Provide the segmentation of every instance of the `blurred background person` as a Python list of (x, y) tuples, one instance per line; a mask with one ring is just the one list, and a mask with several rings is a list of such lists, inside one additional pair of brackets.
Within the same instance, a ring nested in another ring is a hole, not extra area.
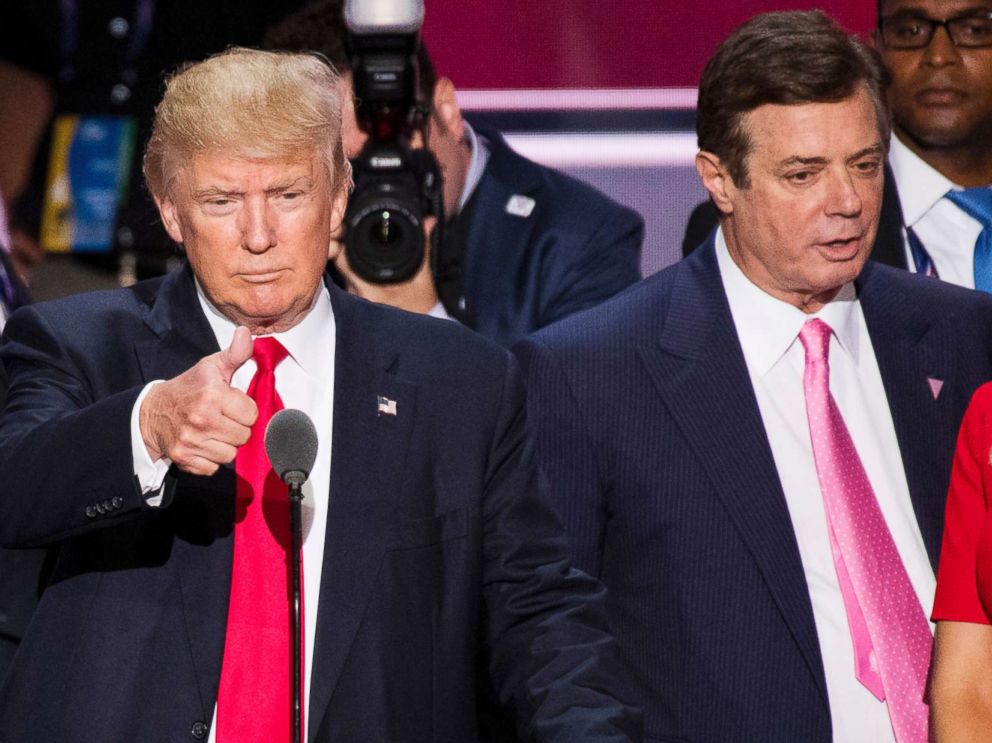
[[(161, 94), (163, 74), (188, 61), (197, 61), (232, 44), (259, 45), (264, 29), (300, 5), (300, 0), (269, 3), (257, 0), (6, 0), (0, 7), (0, 187), (9, 199), (13, 255), (27, 269), (35, 268), (35, 295), (45, 297), (131, 283), (138, 278), (163, 273), (177, 252), (163, 229), (140, 175), (140, 154), (150, 131), (154, 106)], [(46, 251), (55, 258), (46, 269), (38, 266)]]
[[(361, 280), (343, 256), (336, 262), (350, 291), (366, 298), (411, 310), (453, 317), (500, 344), (509, 345), (525, 335), (556, 320), (598, 303), (638, 281), (643, 222), (635, 212), (619, 205), (585, 183), (516, 155), (497, 132), (472, 128), (462, 115), (452, 81), (438, 76), (422, 43), (417, 54), (420, 90), (427, 107), (427, 146), (436, 157), (443, 180), (444, 223), (435, 273), (431, 271), (431, 256), (426, 255), (417, 275), (405, 283), (379, 284)], [(347, 28), (344, 21), (342, 0), (318, 0), (292, 14), (265, 35), (266, 48), (321, 52), (353, 83)], [(369, 138), (348, 115), (344, 135), (349, 157), (356, 157)]]
[(895, 128), (888, 160), (897, 199), (889, 199), (883, 221), (888, 233), (880, 235), (874, 257), (966, 287), (992, 291), (992, 170), (992, 0), (880, 0), (875, 40), (891, 78), (888, 90)]

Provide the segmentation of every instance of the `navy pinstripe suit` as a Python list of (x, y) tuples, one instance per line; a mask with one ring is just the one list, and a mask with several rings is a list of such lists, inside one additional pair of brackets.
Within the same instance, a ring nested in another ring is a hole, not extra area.
[[(602, 578), (608, 587), (611, 624), (638, 679), (648, 741), (785, 742), (831, 741), (831, 720), (820, 650), (804, 573), (784, 496), (719, 275), (712, 239), (687, 259), (655, 275), (607, 303), (547, 328), (514, 348), (527, 374), (529, 418), (536, 427), (539, 458), (572, 541), (578, 566)], [(856, 284), (888, 398), (914, 507), (931, 562), (936, 564), (943, 521), (943, 507), (957, 428), (973, 389), (992, 376), (992, 297), (868, 262)], [(929, 375), (946, 381), (936, 401), (926, 380)]]

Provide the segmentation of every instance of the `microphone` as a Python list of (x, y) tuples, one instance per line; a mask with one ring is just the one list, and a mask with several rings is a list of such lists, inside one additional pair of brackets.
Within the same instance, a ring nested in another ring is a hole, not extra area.
[(317, 432), (311, 419), (302, 411), (295, 409), (283, 409), (272, 416), (265, 430), (264, 441), (266, 451), (273, 469), (288, 487), (291, 541), (289, 555), (291, 571), (292, 604), (292, 618), (291, 629), (293, 653), (292, 666), (292, 696), (290, 704), (293, 743), (298, 743), (301, 739), (303, 706), (301, 690), (303, 685), (302, 649), (302, 521), (301, 516), (302, 486), (306, 481), (314, 464), (318, 447)]
[(302, 411), (290, 408), (281, 410), (274, 414), (267, 425), (264, 438), (265, 448), (273, 469), (284, 482), (292, 488), (300, 488), (307, 479), (315, 461), (318, 447), (318, 440), (315, 426), (309, 417)]

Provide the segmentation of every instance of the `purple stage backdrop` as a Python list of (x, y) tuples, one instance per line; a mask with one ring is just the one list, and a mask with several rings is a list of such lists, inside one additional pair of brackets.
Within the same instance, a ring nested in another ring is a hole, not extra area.
[(753, 15), (770, 10), (820, 8), (853, 32), (866, 32), (873, 26), (875, 3), (871, 0), (821, 0), (817, 2), (774, 2), (767, 0), (704, 2), (682, 0), (425, 0), (426, 12), (424, 35), (440, 73), (451, 75), (461, 87), (479, 89), (583, 87), (607, 88), (695, 86), (706, 60), (718, 43), (736, 26)]

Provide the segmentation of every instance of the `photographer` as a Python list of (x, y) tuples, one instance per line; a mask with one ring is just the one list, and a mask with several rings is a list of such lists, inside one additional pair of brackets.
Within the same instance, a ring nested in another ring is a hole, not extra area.
[[(337, 264), (351, 293), (413, 311), (453, 317), (488, 338), (507, 346), (525, 335), (570, 314), (595, 305), (638, 280), (643, 223), (639, 216), (579, 181), (514, 154), (498, 133), (474, 129), (463, 119), (451, 80), (438, 77), (422, 44), (416, 51), (419, 86), (426, 108), (426, 145), (436, 158), (443, 181), (443, 233), (439, 241), (439, 255), (431, 255), (429, 245), (417, 272), (405, 282), (378, 283), (355, 276), (343, 250)], [(349, 52), (349, 32), (343, 18), (343, 0), (317, 0), (291, 15), (267, 33), (264, 44), (271, 49), (320, 51), (353, 84), (353, 57)], [(349, 157), (358, 157), (369, 138), (346, 110), (344, 138)], [(410, 136), (414, 147), (424, 144), (418, 131)]]

